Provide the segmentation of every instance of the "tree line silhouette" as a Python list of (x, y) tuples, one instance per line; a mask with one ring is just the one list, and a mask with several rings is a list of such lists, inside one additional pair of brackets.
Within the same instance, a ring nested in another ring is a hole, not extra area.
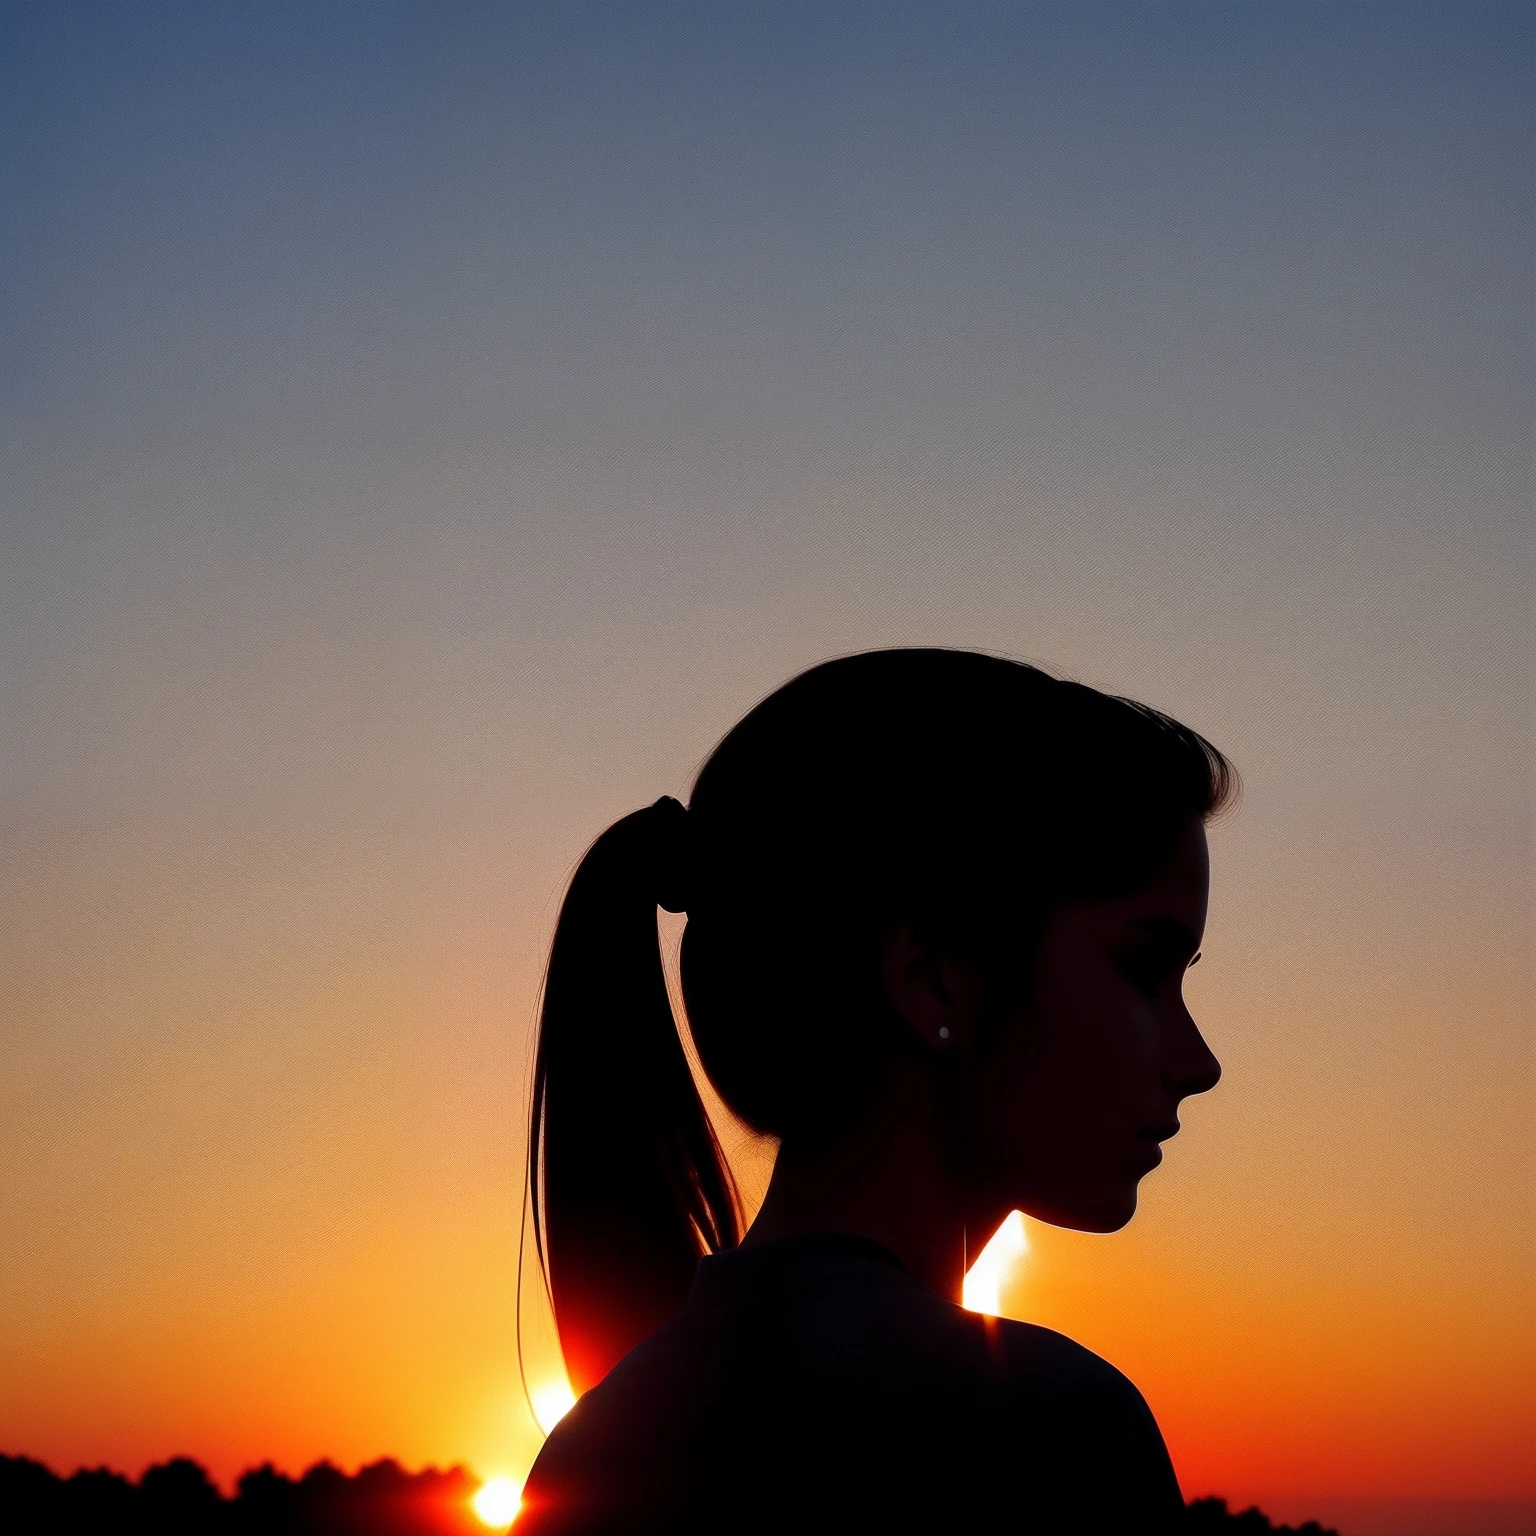
[[(325, 1460), (293, 1479), (267, 1463), (240, 1476), (233, 1498), (224, 1496), (200, 1464), (184, 1456), (150, 1467), (137, 1482), (105, 1469), (82, 1470), (63, 1478), (35, 1459), (0, 1455), (0, 1528), (10, 1536), (470, 1536), (486, 1536), (469, 1503), (479, 1484), (463, 1467), (408, 1472), (392, 1459), (378, 1461), (349, 1476)], [(1188, 1505), (1188, 1536), (1339, 1536), (1315, 1522), (1276, 1526), (1255, 1507), (1235, 1514), (1221, 1498), (1202, 1498)]]
[(1191, 1502), (1187, 1507), (1187, 1531), (1190, 1536), (1340, 1536), (1337, 1531), (1309, 1519), (1298, 1527), (1274, 1524), (1255, 1506), (1240, 1513), (1229, 1511), (1226, 1500), (1218, 1497), (1206, 1497)]
[(242, 1474), (233, 1497), (225, 1497), (198, 1462), (181, 1457), (150, 1467), (136, 1483), (107, 1469), (82, 1470), (63, 1478), (33, 1459), (0, 1455), (0, 1530), (14, 1536), (268, 1536), (488, 1536), (469, 1504), (479, 1484), (463, 1467), (409, 1473), (392, 1459), (378, 1461), (349, 1476), (328, 1462), (321, 1461), (295, 1480), (267, 1464)]

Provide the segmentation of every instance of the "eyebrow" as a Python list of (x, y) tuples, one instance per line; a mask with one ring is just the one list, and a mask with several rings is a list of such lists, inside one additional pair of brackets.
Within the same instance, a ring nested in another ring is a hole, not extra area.
[(1127, 925), (1160, 939), (1182, 954), (1194, 956), (1200, 948), (1199, 941), (1191, 929), (1183, 922), (1170, 916), (1156, 915), (1129, 921)]

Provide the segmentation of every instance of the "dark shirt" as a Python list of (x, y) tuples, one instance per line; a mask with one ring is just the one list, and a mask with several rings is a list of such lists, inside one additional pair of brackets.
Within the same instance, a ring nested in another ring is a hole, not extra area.
[(530, 1474), (514, 1536), (775, 1531), (925, 1532), (1006, 1533), (1160, 1533), (1180, 1528), (1184, 1503), (1158, 1427), (1137, 1389), (1106, 1361), (1050, 1329), (972, 1314), (927, 1291), (885, 1248), (859, 1237), (828, 1234), (792, 1238), (702, 1259), (685, 1309), (627, 1355), (555, 1428)]

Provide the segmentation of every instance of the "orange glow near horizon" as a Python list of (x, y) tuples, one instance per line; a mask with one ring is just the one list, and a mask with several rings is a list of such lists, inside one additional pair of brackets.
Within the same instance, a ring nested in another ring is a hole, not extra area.
[[(1368, 1161), (1359, 1118), (1343, 1119), (1331, 1145), (1315, 1126), (1331, 1102), (1315, 1091), (1304, 1136), (1271, 1120), (1285, 1090), (1264, 1055), (1268, 1034), (1232, 1025), (1261, 1014), (1256, 943), (1229, 928), (1191, 980), (1192, 1000), (1228, 1070), (1220, 1089), (1190, 1105), (1165, 1165), (1143, 1183), (1141, 1209), (1126, 1231), (1106, 1237), (1024, 1222), (1027, 1244), (978, 1299), (994, 1243), (972, 1265), (967, 1302), (1061, 1331), (1107, 1358), (1141, 1388), (1164, 1430), (1186, 1491), (1261, 1502), (1271, 1490), (1379, 1496), (1531, 1498), (1528, 1425), (1536, 1419), (1519, 1225), (1509, 1218), (1473, 1243), (1479, 1202), (1519, 1185), (1519, 1166), (1495, 1162), (1499, 1084), (1490, 1086), (1485, 1116), (1460, 1128), (1442, 1105), (1439, 1149), (1488, 1145), (1494, 1177), (1457, 1187), (1457, 1204), (1437, 1193), (1438, 1161), (1410, 1180), (1392, 1164)], [(483, 1119), (420, 1114), (410, 1119), (411, 1158), (369, 1138), (371, 1104), (355, 1107), (351, 1145), (293, 1109), (294, 1174), (280, 1220), (260, 1194), (267, 1165), (241, 1153), (230, 1174), (212, 1158), (161, 1166), (115, 1162), (106, 1153), (138, 1099), (79, 1120), (75, 1138), (105, 1172), (70, 1205), (55, 1162), (37, 1177), (57, 1182), (58, 1281), (23, 1293), (9, 1315), (0, 1391), (0, 1450), (38, 1456), (61, 1470), (105, 1463), (131, 1473), (183, 1450), (204, 1462), (224, 1486), (265, 1459), (295, 1474), (324, 1456), (349, 1469), (381, 1457), (524, 1474), (571, 1395), (546, 1344), (530, 1364), (533, 1412), (519, 1391), (511, 1280), (516, 1273), (516, 1206), (508, 1214), (505, 1163), (491, 1159), (479, 1187), (453, 1182), (473, 1143), (501, 1152), (509, 1136), (494, 1095)], [(418, 1004), (438, 1034), (518, 1009), (510, 983), (497, 984), (490, 929), (481, 954), (458, 933), (434, 962), (456, 985), (424, 990)], [(1297, 982), (1285, 1040), (1307, 1041), (1332, 1006), (1362, 1030), (1391, 1027), (1404, 1039), (1425, 1002), (1399, 977), (1355, 978), (1330, 1001)], [(386, 1101), (422, 1095), (409, 1055), (352, 1057), (347, 1081)], [(178, 1220), (125, 1225), (117, 1213), (130, 1175), (179, 1192)], [(760, 1195), (772, 1154), (726, 1131), (744, 1186)], [(65, 1276), (107, 1275), (103, 1263), (132, 1257), (133, 1286), (86, 1293)], [(433, 1101), (474, 1099), (490, 1068), (467, 1060), (461, 1082), (432, 1083)], [(340, 992), (317, 987), (296, 1013), (316, 1030), (336, 1013)], [(1470, 985), (1458, 1000), (1468, 1029), (1495, 1012)], [(87, 980), (109, 967), (100, 936), (73, 968)], [(1346, 1186), (1322, 1157), (1334, 1143), (1356, 1152)], [(1427, 1219), (1459, 1239), (1403, 1250)], [(386, 988), (361, 968), (349, 991), (356, 1007)], [(100, 1219), (68, 1246), (75, 1208)], [(221, 1235), (191, 1252), (183, 1230)], [(239, 1121), (209, 1117), (210, 1135)], [(1269, 1218), (1288, 1216), (1283, 1243)]]
[[(1141, 1209), (1125, 1232), (1103, 1237), (1024, 1222), (1027, 1241), (981, 1306), (1058, 1330), (1106, 1357), (1143, 1390), (1164, 1431), (1186, 1490), (1260, 1501), (1271, 1491), (1426, 1497), (1532, 1497), (1528, 1426), (1536, 1417), (1518, 1223), (1484, 1224), (1486, 1236), (1417, 1247), (1406, 1265), (1401, 1237), (1432, 1217), (1441, 1232), (1472, 1234), (1479, 1201), (1519, 1184), (1519, 1166), (1457, 1189), (1457, 1204), (1437, 1195), (1438, 1163), (1414, 1177), (1412, 1202), (1394, 1165), (1366, 1161), (1358, 1117), (1342, 1122), (1334, 1141), (1358, 1151), (1350, 1186), (1341, 1185), (1316, 1122), (1330, 1103), (1314, 1093), (1310, 1140), (1270, 1120), (1285, 1091), (1264, 1054), (1268, 1034), (1230, 1024), (1260, 1015), (1259, 945), (1230, 926), (1190, 981), (1192, 1000), (1228, 1070), (1221, 1088), (1191, 1105), (1165, 1165), (1143, 1183)], [(298, 1119), (292, 1135), (307, 1151), (282, 1216), (252, 1223), (266, 1166), (247, 1156), (227, 1176), (212, 1158), (143, 1171), (106, 1157), (107, 1138), (127, 1134), (105, 1106), (75, 1132), (106, 1172), (79, 1200), (96, 1221), (75, 1253), (56, 1238), (73, 1275), (93, 1275), (91, 1254), (135, 1256), (133, 1287), (86, 1295), (60, 1277), (11, 1310), (0, 1390), (0, 1450), (39, 1456), (62, 1470), (105, 1463), (132, 1473), (182, 1450), (201, 1459), (225, 1487), (264, 1459), (296, 1474), (323, 1456), (350, 1468), (381, 1457), (524, 1474), (570, 1395), (546, 1340), (530, 1364), (533, 1411), (519, 1391), (511, 1289), (517, 1265), (515, 1207), (508, 1217), (504, 1163), (491, 1160), (479, 1188), (453, 1183), (469, 1141), (504, 1148), (508, 1131), (492, 1096), (482, 1125), (464, 1116), (417, 1116), (410, 1160), (370, 1139), (361, 1104), (351, 1147)], [(511, 982), (497, 983), (491, 930), (481, 953), (456, 930), (434, 963), (457, 983), (424, 991), (417, 1005), (439, 1033), (518, 1009)], [(1381, 973), (1342, 984), (1330, 1002), (1319, 984), (1295, 984), (1286, 1041), (1306, 1041), (1333, 1007), (1363, 1030), (1392, 1027), (1402, 1039), (1426, 1000)], [(116, 1169), (175, 1188), (202, 1231), (226, 1234), (191, 1253), (177, 1224), (121, 1223)], [(723, 1128), (748, 1198), (761, 1198), (773, 1152)], [(1444, 1105), (1440, 1146), (1497, 1146), (1498, 1084), (1482, 1118), (1459, 1129)], [(389, 1100), (410, 1057), (355, 1056), (358, 1089)], [(432, 1094), (471, 1103), (490, 1068), (469, 1060), (463, 1080), (432, 1085)], [(337, 1013), (339, 991), (316, 988), (297, 1013), (317, 1030)], [(1458, 1000), (1468, 1028), (1495, 1012), (1470, 985)], [(109, 966), (99, 935), (74, 970), (87, 979)], [(361, 968), (349, 991), (357, 1009), (385, 987)], [(972, 1268), (969, 1302), (994, 1255), (991, 1243)], [(1269, 1216), (1287, 1212), (1286, 1241), (1275, 1241)], [(414, 1072), (398, 1097), (422, 1092)], [(61, 1184), (53, 1211), (72, 1211)], [(1373, 1221), (1351, 1220), (1367, 1201)]]

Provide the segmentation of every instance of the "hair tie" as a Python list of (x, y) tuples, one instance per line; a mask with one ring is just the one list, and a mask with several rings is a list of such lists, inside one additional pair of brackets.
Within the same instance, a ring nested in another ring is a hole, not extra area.
[(685, 806), (672, 796), (663, 796), (648, 809), (648, 816), (652, 831), (652, 866), (654, 870), (658, 905), (670, 912), (685, 913), (692, 897), (693, 872), (691, 820)]

